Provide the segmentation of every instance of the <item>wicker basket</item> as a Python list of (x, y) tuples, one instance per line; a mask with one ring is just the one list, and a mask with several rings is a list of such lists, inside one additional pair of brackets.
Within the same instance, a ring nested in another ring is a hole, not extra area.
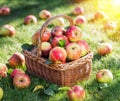
[(23, 50), (23, 53), (25, 57), (26, 63), (27, 71), (34, 75), (39, 76), (39, 77), (44, 79), (50, 82), (57, 84), (61, 86), (71, 86), (75, 84), (76, 82), (81, 81), (85, 79), (88, 79), (90, 75), (91, 71), (91, 67), (93, 54), (90, 52), (85, 56), (75, 61), (70, 62), (63, 64), (50, 64), (52, 65), (45, 64), (45, 60), (46, 61), (42, 56), (41, 58), (41, 48), (40, 50), (41, 44), (41, 38), (43, 33), (46, 29), (49, 24), (55, 19), (59, 17), (63, 17), (67, 19), (70, 23), (71, 27), (73, 25), (73, 21), (69, 16), (63, 15), (59, 15), (52, 17), (46, 21), (40, 29), (40, 36), (37, 48), (36, 49), (36, 54), (32, 52), (34, 51)]

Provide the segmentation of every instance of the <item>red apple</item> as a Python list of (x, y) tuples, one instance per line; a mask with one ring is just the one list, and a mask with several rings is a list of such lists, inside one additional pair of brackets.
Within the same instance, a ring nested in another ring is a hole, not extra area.
[(107, 30), (112, 30), (116, 29), (116, 23), (114, 22), (106, 22), (104, 26), (104, 29)]
[(42, 19), (46, 19), (51, 17), (51, 15), (50, 11), (46, 10), (42, 10), (41, 12), (40, 10), (39, 17)]
[(4, 16), (9, 15), (11, 11), (9, 7), (4, 7), (0, 8), (0, 17), (1, 15)]
[(54, 26), (64, 26), (65, 23), (63, 18), (58, 18), (54, 20), (53, 23)]
[(13, 85), (18, 88), (20, 89), (25, 88), (27, 88), (30, 84), (31, 82), (30, 77), (26, 74), (16, 74), (13, 79)]
[(70, 43), (66, 46), (67, 58), (69, 60), (76, 60), (80, 58), (82, 53), (82, 49), (80, 47), (77, 43)]
[(55, 47), (50, 51), (49, 55), (49, 59), (54, 63), (65, 63), (66, 61), (67, 54), (65, 49), (61, 47)]
[(52, 43), (51, 42), (52, 47), (61, 46), (62, 47), (66, 46), (69, 42), (67, 37), (63, 35), (59, 36), (57, 36), (53, 38)]
[(7, 73), (8, 69), (6, 65), (2, 63), (0, 63), (0, 77), (7, 77)]
[(83, 7), (78, 6), (74, 8), (73, 13), (75, 15), (80, 15), (84, 14), (84, 10)]
[(65, 33), (69, 40), (69, 41), (74, 42), (76, 42), (80, 40), (82, 35), (81, 30), (76, 26), (72, 26), (68, 28), (66, 32), (67, 33)]
[(12, 71), (11, 75), (12, 79), (16, 74), (20, 74), (25, 73), (22, 69), (16, 68)]
[(97, 11), (94, 15), (94, 20), (101, 20), (106, 18), (106, 17), (103, 11)]
[(74, 24), (78, 26), (79, 26), (86, 23), (87, 22), (85, 17), (81, 15), (77, 16), (74, 18)]
[(67, 92), (68, 97), (69, 101), (84, 101), (85, 99), (85, 91), (81, 86), (75, 85), (76, 86), (72, 86)]
[(64, 34), (65, 32), (64, 28), (60, 26), (56, 26), (52, 29), (51, 34), (53, 37), (56, 36), (60, 36)]
[(27, 16), (26, 16), (24, 20), (24, 24), (28, 25), (28, 24), (32, 23), (36, 24), (37, 22), (37, 18), (33, 15), (29, 15)]
[(41, 44), (41, 48), (42, 54), (43, 56), (48, 57), (49, 55), (49, 53), (52, 48), (51, 44), (48, 42), (42, 42)]
[(0, 34), (4, 36), (14, 36), (16, 32), (14, 27), (11, 25), (7, 24), (3, 26), (2, 26), (0, 30)]
[(103, 55), (104, 55), (108, 54), (112, 52), (112, 45), (109, 43), (100, 43), (97, 48), (97, 50), (98, 54)]
[(77, 42), (80, 47), (81, 47), (82, 51), (81, 56), (85, 56), (90, 50), (90, 48), (87, 42), (83, 40), (81, 40)]
[(23, 54), (19, 52), (16, 52), (13, 54), (12, 55), (9, 59), (8, 61), (10, 66), (13, 66), (11, 67), (15, 68), (19, 66), (24, 66), (25, 64), (25, 58)]
[(101, 69), (103, 70), (99, 70), (96, 74), (96, 78), (98, 82), (108, 83), (112, 81), (113, 79), (113, 75), (111, 71), (106, 69)]

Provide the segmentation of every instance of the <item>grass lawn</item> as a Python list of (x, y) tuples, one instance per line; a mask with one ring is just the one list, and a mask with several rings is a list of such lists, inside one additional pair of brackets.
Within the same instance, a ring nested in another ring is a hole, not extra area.
[[(0, 35), (0, 63), (4, 63), (7, 64), (9, 58), (13, 53), (17, 51), (22, 52), (22, 50), (21, 46), (26, 43), (30, 43), (31, 45), (31, 37), (34, 32), (39, 28), (40, 28), (45, 21), (46, 20), (41, 20), (38, 15), (39, 12), (43, 9), (47, 9), (53, 14), (51, 15), (64, 14), (70, 15), (72, 18), (76, 17), (71, 14), (71, 13), (74, 7), (78, 5), (80, 5), (84, 8), (85, 12), (85, 16), (88, 21), (85, 25), (80, 27), (83, 33), (82, 38), (88, 42), (93, 53), (94, 54), (92, 66), (92, 70), (91, 74), (90, 79), (82, 82), (79, 82), (78, 85), (80, 85), (85, 88), (86, 93), (86, 97), (85, 101), (120, 101), (120, 40), (120, 31), (119, 33), (120, 27), (120, 14), (119, 10), (120, 8), (118, 4), (119, 3), (112, 3), (108, 2), (111, 0), (84, 0), (80, 3), (75, 4), (70, 1), (72, 0), (0, 0), (0, 7), (5, 6), (7, 6), (11, 8), (11, 14), (8, 16), (0, 16), (0, 26), (4, 25), (5, 24), (10, 24), (14, 26), (16, 30), (16, 35), (13, 37), (1, 37)], [(2, 87), (4, 91), (4, 95), (2, 101), (68, 101), (66, 91), (60, 91), (56, 90), (58, 86), (47, 82), (28, 73), (30, 76), (31, 80), (31, 84), (28, 88), (24, 89), (18, 89), (13, 86), (12, 79), (9, 74), (6, 78), (4, 78), (0, 79), (0, 87)], [(99, 21), (91, 22), (89, 21), (97, 10), (101, 10), (104, 11), (107, 16), (109, 21), (115, 21), (117, 25), (117, 29), (112, 31), (106, 32), (102, 29), (104, 25), (104, 21)], [(108, 69), (113, 73), (114, 79), (112, 82), (106, 85), (102, 83), (98, 83), (96, 80), (96, 72), (101, 69), (105, 69), (104, 68)], [(111, 43), (113, 47), (113, 52), (110, 54), (105, 56), (101, 56), (97, 54), (96, 48), (98, 44), (101, 41), (107, 41)], [(24, 25), (23, 22), (25, 17), (30, 14), (34, 14), (37, 18), (39, 22), (35, 25), (36, 24)], [(32, 92), (32, 91), (36, 85), (42, 85), (46, 88), (45, 89), (41, 89), (35, 92)], [(48, 88), (52, 88), (53, 89), (52, 90), (48, 92), (51, 94), (46, 93)], [(53, 88), (55, 89), (54, 91)]]

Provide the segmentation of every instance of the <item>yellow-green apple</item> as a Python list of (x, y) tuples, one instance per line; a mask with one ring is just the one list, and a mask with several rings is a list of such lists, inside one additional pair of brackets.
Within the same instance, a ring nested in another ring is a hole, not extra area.
[(52, 62), (57, 64), (60, 63), (65, 63), (66, 61), (67, 54), (65, 49), (61, 47), (57, 46), (55, 47), (51, 50), (49, 54), (49, 58)]
[(16, 74), (13, 78), (13, 85), (18, 88), (21, 89), (26, 88), (30, 85), (31, 81), (30, 77), (26, 74), (22, 74), (24, 73), (20, 74)]
[(19, 66), (21, 66), (21, 67), (25, 65), (25, 58), (23, 54), (19, 52), (14, 52), (16, 53), (13, 53), (11, 57), (10, 57), (8, 61), (10, 66), (13, 66), (11, 67), (15, 68)]
[(94, 20), (99, 20), (106, 19), (105, 13), (102, 11), (99, 11), (95, 12), (94, 16)]
[(67, 30), (65, 34), (68, 38), (69, 40), (69, 41), (73, 42), (77, 42), (77, 41), (81, 40), (82, 33), (80, 29), (81, 28), (79, 28), (76, 26), (70, 26)]
[(8, 69), (6, 65), (2, 63), (0, 63), (0, 77), (6, 77), (7, 75), (7, 73)]
[(82, 51), (81, 56), (85, 56), (90, 50), (89, 44), (85, 41), (83, 40), (81, 40), (76, 43), (81, 47)]
[(24, 20), (24, 24), (28, 25), (29, 24), (33, 23), (36, 24), (37, 22), (37, 18), (33, 15), (27, 15)]
[[(32, 35), (32, 43), (33, 45), (37, 45), (38, 44), (38, 40), (40, 37), (40, 33), (41, 32), (37, 31)], [(46, 42), (50, 39), (51, 35), (51, 33), (48, 29), (47, 32), (46, 30), (42, 36), (41, 42), (42, 40), (42, 42)]]
[(116, 29), (116, 23), (114, 22), (106, 22), (104, 26), (104, 29), (107, 30), (112, 30)]
[(76, 15), (80, 15), (84, 14), (84, 10), (83, 7), (77, 6), (73, 9), (73, 14)]
[(79, 26), (86, 23), (87, 22), (85, 17), (81, 15), (77, 16), (74, 18), (74, 24), (78, 26)]
[(0, 87), (0, 101), (2, 100), (4, 93), (3, 89)]
[(0, 30), (0, 35), (7, 36), (14, 36), (16, 32), (14, 27), (12, 25), (6, 24), (7, 25), (3, 25)]
[(48, 57), (49, 55), (49, 53), (52, 48), (51, 44), (48, 42), (42, 42), (41, 44), (41, 48), (42, 54), (43, 56)]
[(46, 10), (42, 10), (41, 12), (40, 10), (39, 17), (42, 19), (46, 19), (51, 17), (51, 15), (50, 11)]
[(56, 26), (52, 29), (51, 33), (52, 37), (56, 36), (60, 36), (64, 34), (65, 32), (64, 28), (60, 26)]
[(56, 19), (52, 22), (54, 26), (64, 26), (65, 23), (63, 18), (58, 18)]
[(80, 58), (82, 53), (82, 48), (76, 43), (68, 43), (66, 46), (67, 58), (69, 61), (74, 60), (76, 60)]
[(3, 7), (1, 8), (0, 9), (0, 16), (4, 16), (9, 15), (11, 11), (9, 7)]
[(51, 44), (53, 48), (54, 47), (59, 46), (64, 47), (69, 43), (68, 38), (64, 35), (60, 35), (62, 36), (55, 36), (53, 39)]
[(97, 48), (97, 50), (98, 54), (103, 55), (104, 55), (108, 54), (112, 52), (112, 45), (109, 43), (100, 43)]
[(16, 68), (15, 68), (10, 75), (12, 78), (17, 74), (25, 73), (22, 69)]
[(68, 97), (69, 101), (84, 101), (85, 99), (85, 91), (81, 86), (75, 85), (76, 86), (72, 86), (67, 92)]
[(113, 75), (111, 71), (107, 69), (101, 69), (103, 70), (99, 70), (96, 74), (96, 78), (98, 82), (108, 83), (112, 81), (113, 79)]

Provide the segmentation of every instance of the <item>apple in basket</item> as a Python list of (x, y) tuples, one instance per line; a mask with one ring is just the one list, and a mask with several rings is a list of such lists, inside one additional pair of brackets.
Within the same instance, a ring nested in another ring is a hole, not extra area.
[(77, 16), (74, 18), (74, 24), (78, 26), (79, 26), (86, 23), (87, 22), (85, 17), (81, 15)]
[(49, 60), (50, 60), (54, 63), (58, 64), (61, 63), (65, 63), (66, 62), (67, 54), (65, 49), (61, 47), (57, 46), (55, 47), (50, 51), (49, 56)]
[(94, 20), (101, 20), (106, 18), (105, 13), (102, 11), (99, 11), (95, 12), (94, 16)]
[(65, 23), (63, 18), (58, 18), (56, 19), (52, 22), (54, 26), (64, 26)]
[(0, 16), (4, 16), (9, 15), (11, 11), (9, 7), (3, 7), (1, 8), (0, 9)]
[(27, 25), (32, 23), (36, 24), (37, 22), (37, 18), (33, 15), (29, 15), (27, 16), (26, 16), (24, 20), (24, 24), (26, 24)]
[(68, 97), (69, 101), (84, 101), (85, 99), (85, 91), (81, 86), (75, 85), (76, 86), (72, 86), (67, 92)]
[(51, 15), (50, 11), (46, 10), (42, 10), (41, 12), (40, 10), (39, 17), (42, 19), (46, 19), (51, 17)]
[(89, 44), (85, 41), (83, 40), (81, 40), (77, 42), (80, 47), (81, 47), (82, 51), (81, 56), (85, 56), (90, 50)]
[(69, 41), (74, 42), (76, 42), (80, 40), (82, 35), (82, 33), (80, 29), (76, 26), (72, 26), (68, 28), (66, 32), (67, 33), (65, 33), (69, 40)]
[(102, 55), (106, 55), (112, 52), (112, 45), (109, 43), (100, 43), (97, 48), (97, 50), (98, 54)]
[(22, 74), (24, 73), (20, 74), (16, 74), (13, 79), (13, 85), (18, 88), (21, 89), (26, 88), (30, 85), (31, 81), (29, 76), (26, 74)]
[(113, 79), (113, 75), (111, 71), (107, 69), (101, 69), (103, 70), (99, 70), (96, 74), (96, 78), (98, 82), (108, 83), (112, 81)]
[(10, 57), (8, 61), (10, 66), (13, 66), (11, 67), (15, 68), (19, 66), (21, 66), (21, 67), (25, 65), (25, 58), (23, 54), (19, 52), (14, 52), (16, 53), (13, 53), (11, 57)]
[(65, 32), (64, 28), (60, 26), (56, 26), (52, 29), (51, 33), (52, 37), (59, 36), (63, 35)]
[(16, 32), (14, 27), (12, 25), (6, 24), (7, 25), (3, 25), (0, 30), (0, 35), (7, 36), (14, 36)]
[(76, 15), (80, 15), (84, 14), (84, 10), (83, 7), (78, 6), (73, 9), (73, 14)]
[(52, 43), (51, 42), (52, 47), (60, 46), (63, 47), (69, 43), (69, 42), (68, 38), (64, 35), (60, 35), (62, 36), (57, 36), (53, 38)]
[(49, 53), (52, 48), (51, 44), (48, 42), (42, 42), (41, 44), (41, 48), (42, 54), (43, 56), (48, 57), (49, 55)]
[(8, 69), (6, 65), (2, 63), (0, 63), (0, 79), (2, 77), (6, 77), (7, 75), (7, 73)]
[(76, 43), (70, 43), (66, 45), (67, 59), (71, 61), (72, 60), (76, 60), (80, 58), (82, 53), (82, 48)]
[[(37, 45), (38, 43), (38, 39), (40, 38), (40, 34), (39, 30), (35, 32), (32, 36), (32, 43), (33, 45)], [(48, 29), (47, 32), (46, 30), (42, 36), (41, 42), (42, 40), (42, 42), (46, 42), (50, 39), (51, 35), (51, 33)]]

